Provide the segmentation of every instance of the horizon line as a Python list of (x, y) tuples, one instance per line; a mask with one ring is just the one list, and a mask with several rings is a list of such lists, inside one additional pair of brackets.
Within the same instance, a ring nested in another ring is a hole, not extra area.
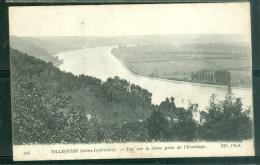
[(39, 36), (33, 35), (15, 35), (9, 34), (10, 38), (11, 36), (14, 37), (101, 37), (105, 38), (118, 37), (134, 37), (143, 36), (147, 37), (152, 36), (174, 36), (181, 35), (179, 36), (188, 35), (192, 35), (190, 36), (199, 35), (249, 35), (245, 33), (180, 33), (172, 33), (170, 34), (144, 34), (138, 35), (140, 34), (121, 35), (110, 35), (112, 36), (104, 35), (55, 35), (37, 35)]

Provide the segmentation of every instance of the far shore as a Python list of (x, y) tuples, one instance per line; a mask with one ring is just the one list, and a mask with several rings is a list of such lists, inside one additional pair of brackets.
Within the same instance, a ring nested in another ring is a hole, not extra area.
[[(221, 85), (213, 84), (203, 83), (187, 81), (182, 80), (168, 79), (164, 78), (156, 77), (141, 75), (135, 72), (126, 64), (121, 60), (117, 58), (117, 57), (113, 55), (112, 50), (112, 48), (110, 53), (123, 65), (121, 66), (123, 66), (133, 74), (138, 77), (149, 78), (147, 79), (158, 80), (170, 82), (173, 82), (181, 84), (190, 84), (200, 86), (210, 86), (214, 87), (227, 88), (227, 85)], [(249, 87), (242, 87), (230, 86), (234, 89), (236, 89), (247, 90), (251, 88)]]
[[(169, 82), (173, 82), (181, 84), (190, 84), (198, 86), (209, 86), (223, 88), (227, 88), (227, 86), (225, 85), (221, 85), (213, 84), (203, 83), (187, 81), (180, 80), (168, 79), (164, 78), (156, 77), (141, 75), (135, 72), (126, 64), (121, 60), (116, 57), (112, 52), (112, 49), (115, 48), (116, 45), (112, 46), (103, 46), (111, 49), (110, 52), (122, 65), (124, 67), (130, 72), (136, 76), (139, 77), (147, 78), (153, 80), (159, 80)], [(73, 52), (81, 51), (86, 49), (99, 48), (97, 47), (93, 47), (89, 48), (84, 48), (68, 51), (60, 52), (56, 54), (52, 55), (58, 57), (64, 53)], [(252, 89), (249, 87), (244, 87), (230, 86), (234, 89), (238, 89), (245, 90)]]

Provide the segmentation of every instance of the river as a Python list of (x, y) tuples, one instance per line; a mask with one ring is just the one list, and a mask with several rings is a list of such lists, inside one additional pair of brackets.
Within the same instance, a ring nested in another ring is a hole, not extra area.
[[(161, 79), (146, 77), (134, 74), (122, 63), (111, 53), (112, 47), (99, 47), (95, 48), (90, 48), (71, 51), (57, 54), (58, 57), (64, 61), (59, 67), (60, 69), (64, 71), (73, 73), (75, 75), (83, 74), (99, 78), (104, 81), (109, 77), (119, 76), (119, 77), (127, 80), (132, 83), (137, 84), (151, 92), (153, 94), (152, 101), (154, 104), (158, 104), (167, 97), (174, 97), (177, 106), (188, 107), (189, 102), (194, 103), (198, 103), (199, 109), (204, 110), (208, 105), (210, 97), (213, 93), (217, 95), (217, 100), (221, 100), (224, 99), (226, 91), (226, 87), (222, 86), (205, 84), (201, 84)], [(244, 107), (248, 107), (252, 105), (252, 88), (232, 88), (234, 93), (235, 97), (241, 97)]]

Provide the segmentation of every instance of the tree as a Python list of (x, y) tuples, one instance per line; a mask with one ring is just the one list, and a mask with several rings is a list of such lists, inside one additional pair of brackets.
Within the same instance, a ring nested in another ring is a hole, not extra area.
[(228, 85), (226, 95), (224, 100), (216, 103), (215, 99), (215, 95), (212, 95), (209, 102), (208, 112), (204, 116), (204, 122), (201, 128), (202, 137), (206, 139), (215, 140), (238, 140), (247, 139), (252, 137), (252, 125), (248, 110), (243, 109), (243, 105), (240, 98), (236, 98), (233, 96), (232, 89)]
[(175, 136), (176, 136), (178, 140), (186, 141), (195, 139), (196, 138), (197, 124), (195, 120), (193, 118), (192, 111), (193, 109), (191, 105), (188, 109), (181, 108), (177, 108), (177, 117), (178, 121), (176, 123), (172, 123), (174, 124), (174, 130)]
[(165, 139), (167, 132), (169, 129), (169, 124), (167, 120), (159, 110), (154, 110), (151, 114), (150, 118), (148, 118), (147, 123), (147, 125), (148, 135), (151, 140), (160, 140)]
[(215, 81), (217, 84), (228, 85), (231, 83), (231, 76), (229, 71), (221, 70), (217, 70), (216, 72), (215, 70), (214, 77)]

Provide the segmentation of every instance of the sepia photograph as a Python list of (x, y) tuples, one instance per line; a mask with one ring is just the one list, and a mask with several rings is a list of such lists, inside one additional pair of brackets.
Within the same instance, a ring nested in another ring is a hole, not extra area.
[(85, 5), (63, 6), (21, 6), (9, 7), (10, 57), (12, 125), (13, 129), (13, 148), (14, 160), (45, 160), (145, 158), (202, 157), (237, 156), (254, 156), (253, 108), (252, 95), (252, 65), (251, 42), (250, 2), (238, 2), (236, 3), (148, 4), (128, 5)]

